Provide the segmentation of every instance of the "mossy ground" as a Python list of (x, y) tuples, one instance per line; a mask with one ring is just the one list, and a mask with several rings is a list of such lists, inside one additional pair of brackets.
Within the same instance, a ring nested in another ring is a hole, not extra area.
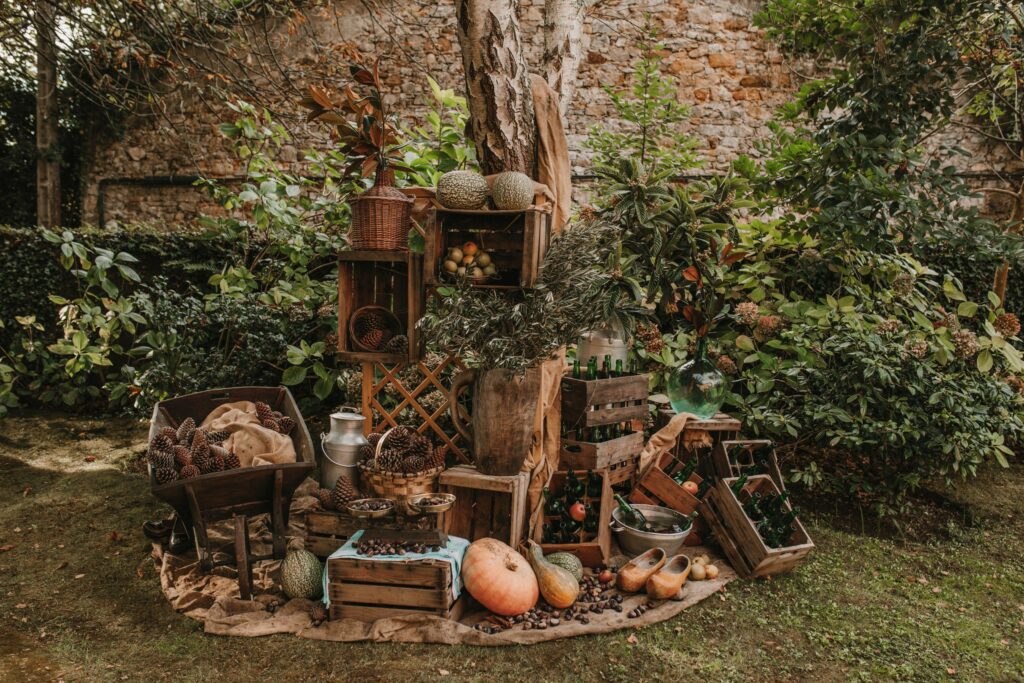
[(863, 533), (858, 511), (832, 509), (807, 515), (807, 526), (819, 549), (801, 569), (770, 581), (734, 582), (728, 589), (668, 622), (648, 628), (529, 647), (497, 648), (325, 643), (283, 636), (253, 639), (206, 637), (199, 624), (172, 612), (164, 600), (139, 525), (164, 513), (133, 466), (144, 439), (145, 427), (130, 420), (92, 420), (55, 415), (27, 414), (8, 417), (0, 425), (0, 681), (98, 681), (145, 680), (201, 681), (227, 676), (236, 681), (397, 680), (564, 681), (797, 680), (1024, 681), (1024, 466), (989, 472), (952, 495), (970, 514), (922, 506), (912, 535)]

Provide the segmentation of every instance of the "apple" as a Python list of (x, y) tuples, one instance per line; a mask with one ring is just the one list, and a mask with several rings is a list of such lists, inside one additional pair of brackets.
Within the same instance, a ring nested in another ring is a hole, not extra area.
[(695, 482), (688, 480), (682, 484), (682, 488), (689, 493), (694, 496), (698, 493), (699, 489), (699, 485)]
[(584, 521), (586, 514), (586, 509), (582, 502), (577, 502), (569, 507), (569, 514), (572, 519), (578, 522)]

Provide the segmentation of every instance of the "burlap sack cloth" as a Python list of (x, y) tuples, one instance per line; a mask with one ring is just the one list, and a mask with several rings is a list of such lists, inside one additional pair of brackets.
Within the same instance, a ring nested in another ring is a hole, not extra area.
[(241, 467), (288, 463), (296, 461), (296, 453), (291, 438), (261, 426), (254, 403), (247, 400), (220, 405), (205, 418), (200, 426), (211, 430), (229, 432), (230, 436), (221, 444), (238, 456)]
[[(165, 552), (159, 544), (154, 544), (152, 554), (159, 572), (162, 590), (173, 608), (187, 616), (203, 622), (206, 633), (235, 636), (260, 636), (290, 632), (304, 638), (338, 641), (379, 641), (490, 645), (527, 644), (580, 635), (603, 633), (629, 627), (637, 627), (665, 621), (721, 589), (736, 576), (724, 561), (717, 560), (722, 572), (715, 581), (687, 582), (683, 600), (662, 602), (635, 620), (625, 616), (634, 607), (647, 601), (644, 594), (626, 597), (621, 614), (611, 611), (592, 615), (589, 625), (573, 622), (544, 630), (522, 630), (517, 627), (491, 636), (471, 627), (486, 617), (482, 611), (471, 611), (458, 622), (427, 616), (408, 616), (383, 619), (370, 624), (350, 620), (329, 622), (313, 628), (309, 613), (312, 602), (300, 599), (288, 600), (279, 590), (279, 561), (256, 562), (254, 569), (255, 591), (260, 594), (252, 601), (240, 600), (234, 567), (218, 567), (209, 573), (202, 572), (193, 551), (179, 557)], [(296, 492), (292, 503), (288, 534), (296, 538), (304, 538), (304, 512), (317, 506), (313, 493), (319, 485), (309, 478)], [(645, 463), (672, 444), (685, 422), (685, 417), (678, 417), (654, 436), (644, 452)], [(267, 516), (263, 515), (249, 521), (254, 554), (269, 553), (271, 538)], [(231, 522), (210, 526), (211, 546), (230, 556), (233, 552)], [(531, 485), (544, 477), (543, 472), (554, 466), (544, 449), (530, 454), (534, 474)], [(551, 425), (550, 409), (553, 401), (550, 394), (538, 409), (538, 425)], [(545, 436), (539, 443), (557, 446), (557, 429), (538, 429)], [(553, 361), (544, 371), (552, 383), (561, 376)], [(712, 553), (705, 547), (684, 548), (687, 554)], [(273, 599), (282, 604), (273, 614), (265, 609)]]

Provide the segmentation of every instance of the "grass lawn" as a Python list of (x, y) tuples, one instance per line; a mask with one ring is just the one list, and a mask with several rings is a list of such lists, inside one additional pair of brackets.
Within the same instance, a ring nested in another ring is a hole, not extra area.
[(237, 681), (397, 680), (564, 681), (799, 680), (1024, 681), (1024, 467), (989, 472), (953, 494), (960, 508), (921, 506), (906, 534), (881, 533), (870, 522), (864, 534), (859, 512), (820, 508), (804, 516), (818, 549), (806, 566), (770, 581), (742, 581), (668, 622), (648, 628), (529, 647), (497, 648), (323, 643), (285, 636), (250, 639), (205, 636), (198, 623), (173, 613), (163, 599), (140, 525), (167, 512), (149, 495), (147, 483), (134, 465), (144, 444), (145, 428), (139, 421), (86, 419), (34, 413), (12, 416), (0, 422), (0, 677), (0, 681), (203, 681), (226, 675)]

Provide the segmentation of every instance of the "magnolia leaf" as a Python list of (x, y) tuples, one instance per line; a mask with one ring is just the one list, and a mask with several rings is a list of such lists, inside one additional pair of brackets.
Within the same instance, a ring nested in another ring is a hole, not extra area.
[(753, 340), (749, 336), (745, 335), (740, 335), (736, 338), (735, 343), (736, 347), (742, 350), (749, 352), (754, 351), (755, 347)]
[(973, 317), (978, 309), (978, 305), (969, 301), (964, 301), (957, 307), (957, 314), (962, 317)]
[(979, 371), (987, 373), (993, 367), (993, 359), (991, 353), (987, 348), (979, 353), (976, 361)]
[(294, 366), (289, 368), (282, 374), (282, 383), (287, 386), (293, 386), (305, 381), (307, 374), (307, 368), (303, 366)]
[(965, 301), (966, 297), (963, 293), (951, 280), (948, 279), (943, 282), (943, 291), (949, 299), (957, 301)]

